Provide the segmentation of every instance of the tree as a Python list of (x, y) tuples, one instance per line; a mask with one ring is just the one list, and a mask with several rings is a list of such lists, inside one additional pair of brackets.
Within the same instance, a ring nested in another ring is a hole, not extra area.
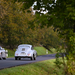
[[(74, 62), (75, 58), (75, 55), (74, 57), (75, 51), (75, 6), (74, 8), (75, 4), (75, 0), (61, 0), (63, 1), (57, 0), (58, 1), (54, 0), (27, 0), (29, 1), (25, 0), (21, 0), (23, 2), (24, 2), (24, 8), (27, 8), (27, 4), (28, 4), (28, 8), (36, 1), (37, 2), (35, 7), (33, 7), (37, 10), (40, 10), (39, 14), (40, 13), (42, 15), (41, 11), (46, 11), (47, 10), (48, 11), (46, 15), (44, 15), (45, 19), (43, 18), (42, 17), (41, 26), (42, 26), (46, 24), (48, 27), (52, 25), (55, 27), (55, 30), (57, 27), (61, 37), (65, 39), (65, 42), (67, 47), (66, 52), (68, 56), (66, 56), (68, 59), (67, 58), (68, 62), (68, 63), (70, 67), (67, 68), (71, 69), (67, 71), (71, 74), (73, 74), (73, 70), (72, 72), (71, 70), (73, 66), (70, 65), (72, 65), (72, 59)], [(19, 0), (17, 0), (19, 1), (21, 1)], [(70, 61), (71, 63), (69, 63)], [(43, 8), (45, 9), (42, 9)], [(44, 21), (45, 20), (47, 21)], [(43, 23), (45, 24), (42, 24)]]
[[(14, 10), (18, 7), (16, 7), (18, 5), (14, 4), (14, 7), (13, 7), (13, 4), (11, 2), (6, 2), (7, 1), (1, 0), (1, 7), (3, 7), (1, 10), (3, 10), (5, 12), (1, 13), (1, 16), (3, 14), (3, 16), (2, 17), (0, 17), (0, 22), (1, 24), (0, 24), (1, 26), (0, 27), (1, 28), (1, 35), (2, 35), (2, 37), (0, 37), (1, 39), (0, 39), (1, 44), (3, 44), (3, 46), (9, 46), (9, 48), (13, 49), (14, 46), (17, 42), (19, 39), (16, 32), (19, 31), (17, 30), (18, 25), (17, 25), (16, 18), (17, 20), (20, 20), (18, 19), (19, 18), (19, 15), (17, 15), (17, 13), (16, 13), (17, 11)], [(16, 14), (16, 16), (15, 15)], [(18, 10), (19, 10), (19, 9)], [(4, 13), (4, 14), (3, 13)], [(14, 21), (15, 21), (15, 22)]]
[(0, 10), (1, 14), (0, 15), (3, 15), (1, 16), (0, 17), (0, 44), (4, 46), (2, 47), (6, 47), (9, 48), (13, 50), (16, 46), (22, 43), (29, 43), (29, 39), (27, 38), (29, 35), (30, 39), (32, 34), (33, 36), (32, 31), (33, 30), (31, 30), (29, 22), (33, 20), (34, 18), (34, 17), (31, 13), (27, 13), (27, 10), (25, 10), (25, 14), (21, 9), (22, 3), (19, 3), (17, 2), (13, 4), (11, 1), (7, 1), (1, 0), (1, 12)]
[[(21, 1), (20, 3), (17, 2), (13, 4), (11, 1), (7, 1), (6, 3), (6, 1), (2, 1), (1, 4), (1, 6), (2, 8), (3, 6), (2, 11), (4, 7), (4, 11), (7, 12), (3, 15), (3, 19), (2, 17), (0, 22), (2, 26), (1, 27), (1, 34), (0, 38), (1, 38), (0, 40), (1, 44), (5, 47), (7, 47), (13, 50), (18, 44), (27, 43), (34, 45), (39, 45), (39, 44), (48, 49), (49, 50), (51, 45), (51, 47), (53, 47), (57, 46), (58, 36), (57, 38), (57, 33), (53, 31), (53, 27), (49, 28), (45, 27), (42, 29), (38, 25), (37, 20), (39, 19), (35, 18), (35, 16), (31, 14), (33, 13), (28, 13), (29, 10), (33, 10), (31, 8), (27, 10), (24, 10), (24, 13), (21, 9), (22, 5)], [(54, 39), (55, 37), (56, 39), (56, 40)], [(47, 42), (50, 41), (52, 42)]]
[[(43, 27), (46, 25), (48, 26), (46, 27), (53, 26), (54, 26), (56, 30), (57, 29), (59, 31), (60, 37), (64, 38), (66, 45), (66, 49), (67, 57), (66, 55), (67, 59), (68, 67), (67, 71), (71, 74), (73, 73), (73, 64), (72, 64), (75, 60), (75, 55), (74, 57), (75, 51), (75, 6), (74, 8), (75, 4), (75, 0), (61, 0), (63, 1), (57, 0), (57, 1), (55, 0), (11, 0), (12, 3), (13, 2), (15, 3), (16, 1), (18, 2), (22, 2), (23, 6), (21, 9), (24, 11), (26, 9), (32, 6), (35, 1), (36, 1), (36, 5), (35, 5), (34, 9), (39, 10), (40, 10), (39, 12), (41, 16), (38, 17), (42, 19), (40, 20), (37, 19), (37, 22), (39, 22), (39, 24), (42, 28)], [(48, 11), (46, 15), (45, 13), (45, 15), (40, 12), (42, 11), (46, 11), (46, 10)], [(3, 32), (3, 34), (7, 34), (4, 36), (8, 37), (6, 36), (8, 34), (5, 32)], [(2, 23), (8, 22), (7, 20), (4, 22)], [(1, 37), (2, 36), (1, 39), (3, 36), (1, 34), (0, 32)], [(10, 1), (6, 0), (8, 2), (10, 2)], [(22, 23), (20, 20), (20, 24)], [(2, 8), (1, 5), (0, 7)], [(33, 24), (32, 27), (34, 26)], [(45, 9), (42, 9), (43, 8)]]
[(54, 32), (53, 27), (46, 28), (48, 27), (46, 26), (44, 26), (41, 30), (41, 27), (38, 27), (36, 31), (37, 31), (36, 35), (37, 35), (35, 39), (34, 39), (37, 44), (42, 46), (46, 48), (47, 49), (52, 52), (50, 49), (51, 48), (56, 48), (56, 47), (61, 45), (58, 35), (58, 33), (56, 32)]

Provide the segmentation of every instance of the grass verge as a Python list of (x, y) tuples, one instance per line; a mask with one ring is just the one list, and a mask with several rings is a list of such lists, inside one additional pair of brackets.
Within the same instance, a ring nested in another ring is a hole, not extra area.
[(38, 55), (42, 55), (51, 54), (49, 50), (47, 54), (46, 51), (47, 50), (43, 47), (34, 47), (34, 50), (36, 50)]
[(54, 61), (55, 63), (55, 59), (50, 59), (52, 60), (47, 60), (39, 62), (26, 65), (14, 67), (13, 68), (9, 68), (1, 70), (0, 71), (0, 75), (64, 75), (63, 70), (61, 69), (59, 69), (56, 67)]

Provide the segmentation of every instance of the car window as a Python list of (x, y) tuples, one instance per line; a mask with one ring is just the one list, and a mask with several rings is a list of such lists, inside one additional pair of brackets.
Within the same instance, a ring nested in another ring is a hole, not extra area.
[(17, 50), (20, 51), (25, 51), (29, 50), (29, 47), (18, 47)]
[(25, 51), (25, 48), (22, 48), (22, 51)]
[(30, 46), (18, 46), (18, 48), (23, 47), (30, 48)]

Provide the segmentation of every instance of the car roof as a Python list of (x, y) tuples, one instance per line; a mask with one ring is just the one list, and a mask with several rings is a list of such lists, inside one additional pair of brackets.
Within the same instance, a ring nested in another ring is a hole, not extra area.
[(22, 47), (27, 46), (32, 47), (32, 45), (28, 44), (22, 44), (17, 47)]

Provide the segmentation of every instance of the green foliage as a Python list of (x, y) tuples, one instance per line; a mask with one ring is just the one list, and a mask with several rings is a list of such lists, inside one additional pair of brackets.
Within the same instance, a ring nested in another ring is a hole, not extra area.
[[(56, 61), (55, 62), (56, 66), (60, 69), (63, 68), (65, 75), (67, 72), (66, 73), (67, 67), (66, 61), (67, 63), (67, 61), (65, 57), (65, 49), (59, 48), (55, 49), (57, 50), (56, 57)], [(61, 60), (63, 61), (60, 61)]]
[(14, 57), (15, 51), (11, 50), (8, 50), (8, 57)]
[[(8, 48), (12, 49), (16, 47), (16, 45), (18, 45), (22, 43), (29, 43), (33, 41), (31, 41), (29, 42), (29, 39), (26, 38), (30, 37), (29, 38), (33, 36), (34, 33), (32, 31), (30, 27), (29, 29), (29, 22), (33, 20), (34, 18), (32, 14), (30, 13), (28, 14), (26, 10), (25, 12), (27, 13), (22, 13), (24, 12), (20, 10), (22, 5), (22, 3), (19, 3), (17, 2), (14, 4), (9, 1), (6, 2), (6, 1), (1, 0), (1, 7), (4, 7), (4, 9), (0, 9), (5, 11), (3, 13), (6, 12), (5, 15), (4, 13), (2, 17), (0, 17), (0, 32), (1, 30), (0, 34), (1, 36), (0, 37), (0, 41), (1, 43), (0, 44)], [(2, 12), (1, 14), (2, 16)], [(30, 18), (31, 17), (33, 18)]]
[(69, 55), (67, 55), (68, 59), (69, 59), (67, 63), (68, 67), (68, 72), (72, 74), (74, 74), (75, 72), (75, 35), (73, 36), (71, 36), (69, 42), (70, 50), (72, 51), (69, 51)]
[[(41, 45), (46, 48), (49, 49), (51, 47), (57, 47), (55, 46), (59, 45), (60, 41), (59, 43), (59, 39), (57, 35), (58, 35), (56, 31), (55, 33), (53, 30), (53, 27), (49, 27), (48, 29), (45, 25), (41, 30), (41, 26), (38, 26), (37, 20), (38, 20), (36, 16), (32, 15), (32, 13), (28, 13), (29, 10), (33, 10), (31, 8), (23, 11), (25, 11), (25, 14), (21, 9), (23, 5), (22, 2), (18, 3), (19, 2), (15, 2), (14, 5), (11, 1), (7, 1), (7, 2), (3, 0), (0, 1), (2, 1), (1, 3), (1, 7), (5, 7), (3, 8), (5, 9), (1, 9), (1, 11), (0, 11), (2, 16), (2, 13), (3, 12), (1, 12), (3, 10), (4, 12), (3, 13), (4, 13), (3, 15), (4, 16), (0, 17), (0, 32), (1, 30), (0, 35), (1, 35), (0, 37), (0, 41), (1, 43), (0, 44), (7, 48), (13, 49), (17, 47), (18, 45), (23, 43), (32, 44), (33, 46), (36, 45)], [(46, 20), (46, 17), (45, 18)], [(4, 11), (5, 13), (6, 12), (5, 14)]]
[[(32, 32), (34, 31), (30, 28), (33, 28), (35, 26), (39, 27), (37, 28), (42, 27), (42, 28), (46, 25), (47, 27), (52, 26), (54, 26), (54, 29), (57, 29), (60, 35), (60, 37), (64, 39), (65, 41), (65, 43), (64, 48), (66, 45), (66, 50), (67, 56), (65, 57), (69, 58), (67, 60), (70, 60), (71, 57), (74, 61), (75, 56), (74, 58), (75, 50), (75, 7), (74, 9), (75, 4), (75, 0), (68, 0), (64, 1), (66, 0), (59, 1), (61, 0), (54, 1), (56, 0), (20, 0), (16, 1), (18, 0), (13, 0), (14, 4), (14, 6), (13, 8), (12, 0), (11, 1), (5, 0), (7, 1), (1, 0), (0, 3), (1, 10), (0, 13), (0, 36), (1, 34), (0, 40), (1, 44), (2, 44), (6, 45), (5, 44), (9, 46), (10, 43), (10, 47), (13, 48), (12, 46), (17, 44), (18, 42), (18, 44), (22, 43), (26, 43), (33, 44), (33, 42), (37, 43), (37, 39), (36, 37), (40, 38), (38, 39), (38, 42), (40, 41), (39, 39), (42, 39), (44, 37), (40, 37), (36, 34), (37, 35), (33, 35), (33, 34), (38, 32)], [(37, 1), (37, 3), (35, 7), (33, 8), (40, 10), (40, 12), (39, 12), (41, 16), (39, 16), (37, 15), (38, 18), (34, 20), (34, 18), (30, 18), (33, 16), (30, 16), (28, 18), (28, 15), (23, 13), (24, 9), (26, 9), (32, 6), (35, 1)], [(47, 47), (48, 43), (50, 46), (49, 42), (51, 39), (46, 40), (47, 36), (45, 37), (46, 41), (42, 42), (42, 41), (40, 42), (43, 44), (45, 43), (44, 47), (45, 47), (49, 48)], [(41, 11), (45, 11), (45, 10), (49, 11), (45, 15), (41, 13)], [(48, 37), (52, 37), (52, 40), (54, 40), (52, 35), (48, 35)], [(40, 9), (44, 7), (45, 8), (44, 10)], [(34, 21), (36, 21), (37, 24), (36, 25)], [(72, 73), (70, 68), (70, 71), (68, 72)], [(23, 9), (23, 11), (19, 10), (22, 9)], [(42, 35), (40, 32), (39, 35)], [(21, 4), (17, 3), (20, 2)], [(14, 26), (15, 28), (12, 27)], [(18, 26), (18, 30), (17, 28)], [(68, 62), (70, 61), (66, 61)], [(22, 2), (24, 3), (21, 3)], [(18, 7), (19, 6), (21, 7)], [(27, 29), (24, 29), (25, 28)], [(36, 31), (36, 28), (35, 29)]]
[(41, 30), (40, 26), (39, 28), (37, 28), (36, 32), (37, 30), (36, 38), (34, 39), (38, 46), (39, 44), (47, 49), (52, 52), (50, 49), (52, 47), (53, 48), (58, 46), (61, 45), (60, 38), (59, 40), (58, 33), (53, 31), (53, 27), (46, 28), (48, 27), (46, 26), (44, 26)]
[[(69, 57), (68, 58), (70, 61), (70, 57), (71, 57), (74, 61), (75, 56), (74, 58), (75, 50), (75, 44), (74, 46), (75, 42), (74, 40), (75, 36), (74, 37), (75, 33), (75, 11), (74, 7), (75, 3), (74, 5), (75, 1), (73, 0), (65, 0), (67, 1), (63, 0), (64, 1), (57, 0), (55, 3), (55, 0), (54, 1), (48, 0), (44, 0), (40, 1), (42, 0), (37, 0), (36, 10), (37, 9), (39, 9), (40, 11), (41, 16), (42, 14), (41, 13), (41, 8), (43, 8), (44, 6), (45, 10), (48, 10), (48, 13), (45, 15), (47, 17), (43, 18), (44, 16), (42, 16), (42, 19), (40, 22), (42, 27), (44, 25), (51, 26), (52, 25), (56, 28), (57, 28), (59, 32), (61, 37), (64, 38), (65, 42), (65, 46), (67, 46), (66, 52)], [(69, 74), (73, 74), (72, 73), (70, 68)], [(52, 5), (50, 7), (50, 4), (54, 4)], [(72, 40), (73, 38), (73, 42)]]

